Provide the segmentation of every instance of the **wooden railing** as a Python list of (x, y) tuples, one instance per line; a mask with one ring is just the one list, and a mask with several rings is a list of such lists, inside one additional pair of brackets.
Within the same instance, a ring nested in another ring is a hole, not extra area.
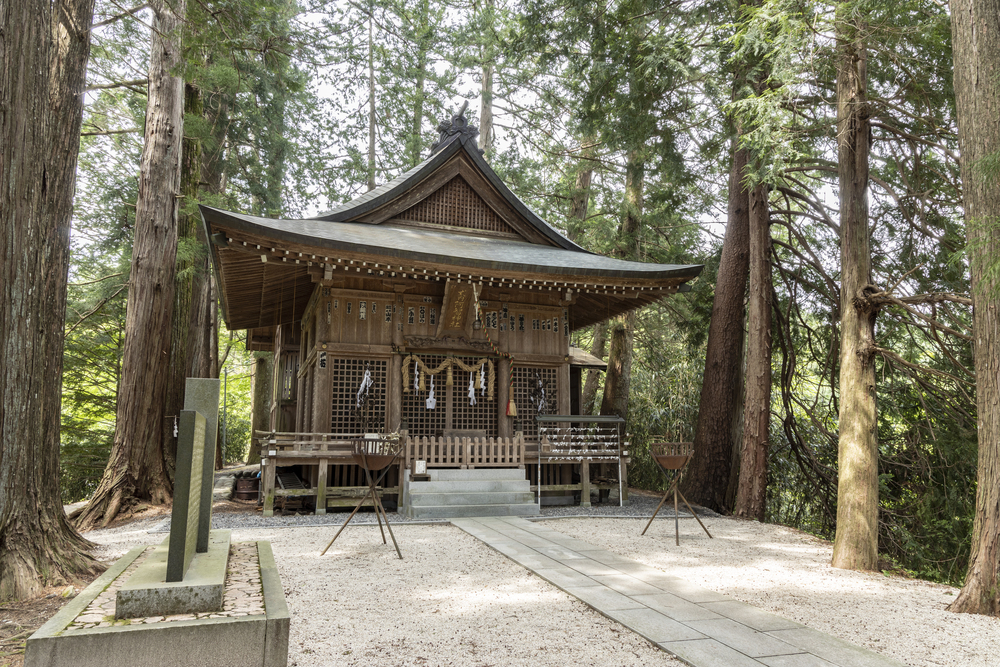
[(464, 468), (487, 467), (524, 467), (525, 443), (523, 437), (517, 435), (513, 438), (475, 437), (421, 437), (407, 436), (404, 442), (404, 448), (407, 468), (412, 468), (412, 461), (425, 460), (428, 467), (457, 467)]
[(353, 442), (364, 437), (363, 434), (298, 433), (292, 432), (268, 432), (256, 431), (256, 441), (261, 449), (262, 457), (291, 454), (304, 454), (309, 457), (313, 457), (322, 452), (329, 452), (331, 457), (342, 457), (349, 458), (353, 450)]
[[(257, 431), (255, 440), (261, 451), (263, 516), (272, 516), (276, 499), (315, 497), (316, 514), (325, 514), (328, 504), (354, 504), (368, 489), (363, 473), (356, 465), (352, 455), (356, 441), (364, 438), (364, 434), (300, 433), (288, 432), (263, 432)], [(286, 466), (316, 467), (316, 484), (303, 489), (281, 488), (282, 484), (276, 484), (276, 468)], [(379, 493), (397, 494), (400, 489), (396, 487), (380, 487)], [(332, 472), (335, 478), (328, 480), (328, 472)], [(398, 465), (403, 465), (401, 456)]]

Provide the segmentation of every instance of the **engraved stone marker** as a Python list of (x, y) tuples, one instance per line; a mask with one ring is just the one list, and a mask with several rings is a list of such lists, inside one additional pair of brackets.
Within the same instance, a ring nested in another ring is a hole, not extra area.
[(185, 383), (184, 410), (194, 410), (205, 417), (205, 431), (203, 440), (196, 441), (196, 447), (203, 445), (202, 471), (199, 488), (200, 493), (196, 552), (205, 553), (208, 549), (212, 507), (212, 497), (214, 482), (214, 470), (217, 441), (219, 410), (219, 394), (220, 380), (216, 378), (187, 378)]
[(168, 552), (166, 582), (182, 581), (196, 550), (199, 525), (205, 440), (206, 420), (200, 413), (192, 410), (183, 410), (180, 415), (177, 462)]

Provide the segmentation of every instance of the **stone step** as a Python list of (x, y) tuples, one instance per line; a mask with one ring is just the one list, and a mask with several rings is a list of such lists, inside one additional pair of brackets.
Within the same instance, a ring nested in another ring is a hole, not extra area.
[(410, 504), (415, 507), (439, 506), (478, 505), (507, 504), (534, 504), (534, 495), (530, 492), (509, 492), (475, 493), (462, 492), (452, 493), (419, 493), (411, 491)]
[(534, 504), (486, 504), (482, 505), (446, 506), (438, 506), (408, 507), (406, 513), (408, 517), (416, 519), (428, 519), (466, 517), (497, 516), (535, 516), (539, 515), (538, 506)]
[(494, 480), (521, 480), (526, 479), (525, 470), (516, 468), (486, 468), (464, 469), (427, 468), (432, 482), (439, 481), (471, 481)]
[(524, 492), (530, 490), (530, 482), (524, 478), (520, 480), (486, 480), (411, 482), (410, 487), (412, 493), (447, 493), (470, 492), (477, 493), (500, 492)]

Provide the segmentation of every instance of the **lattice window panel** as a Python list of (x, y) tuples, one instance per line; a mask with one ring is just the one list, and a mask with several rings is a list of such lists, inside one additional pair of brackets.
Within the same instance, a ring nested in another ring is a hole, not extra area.
[[(387, 379), (388, 365), (386, 360), (379, 360), (355, 358), (335, 358), (330, 359), (332, 380), (332, 406), (331, 433), (354, 434), (369, 432), (384, 432), (386, 421)], [(357, 394), (363, 380), (366, 364), (371, 373), (373, 383), (369, 389), (369, 401), (360, 412), (357, 407)]]
[(517, 409), (522, 431), (526, 439), (537, 440), (538, 434), (538, 426), (535, 418), (539, 413), (538, 404), (533, 404), (533, 396), (538, 394), (534, 391), (540, 378), (545, 391), (545, 399), (541, 414), (557, 414), (558, 399), (557, 380), (557, 369), (553, 368), (516, 366), (512, 368), (513, 382), (512, 392)]
[(297, 376), (300, 365), (299, 358), (299, 353), (296, 351), (286, 351), (281, 354), (280, 365), (280, 371), (277, 375), (276, 380), (276, 392), (277, 400), (282, 401), (292, 401), (296, 400), (297, 388)]
[(399, 214), (398, 218), (420, 222), (448, 225), (479, 230), (506, 233), (517, 233), (498, 216), (460, 176), (456, 176), (441, 188), (414, 206)]
[[(447, 428), (447, 400), (446, 373), (442, 372), (434, 378), (436, 405), (435, 410), (427, 410), (426, 403), (431, 385), (431, 376), (421, 372), (426, 387), (425, 391), (414, 390), (413, 384), (415, 375), (414, 370), (415, 363), (410, 362), (410, 381), (409, 392), (402, 392), (402, 415), (407, 421), (409, 435), (414, 436), (435, 436), (438, 432)], [(432, 368), (438, 367), (445, 358), (441, 356), (420, 356), (421, 360)]]
[[(496, 437), (498, 433), (497, 416), (497, 394), (494, 386), (494, 399), (489, 401), (489, 388), (487, 383), (485, 393), (480, 390), (476, 390), (476, 405), (471, 407), (468, 395), (469, 379), (469, 373), (456, 367), (453, 371), (454, 384), (451, 388), (452, 422), (451, 428), (465, 430), (485, 430), (487, 437)], [(480, 358), (468, 357), (460, 360), (467, 365), (472, 365)], [(490, 382), (488, 366), (485, 373), (486, 383)]]

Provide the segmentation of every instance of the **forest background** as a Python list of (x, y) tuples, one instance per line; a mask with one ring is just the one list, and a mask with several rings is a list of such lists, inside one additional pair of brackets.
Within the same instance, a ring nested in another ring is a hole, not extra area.
[[(249, 456), (253, 371), (269, 374), (267, 353), (246, 353), (242, 332), (228, 332), (219, 318), (195, 205), (202, 203), (263, 216), (297, 217), (317, 214), (397, 175), (425, 158), (437, 126), (468, 99), (488, 162), (517, 195), (563, 233), (593, 251), (652, 262), (707, 265), (694, 289), (620, 320), (573, 334), (573, 343), (603, 357), (625, 354), (624, 387), (609, 397), (596, 374), (586, 384), (587, 409), (628, 412), (634, 458), (629, 483), (656, 490), (663, 483), (647, 452), (652, 439), (722, 444), (687, 484), (697, 503), (835, 537), (841, 413), (844, 127), (840, 126), (845, 57), (862, 74), (864, 99), (854, 106), (866, 147), (863, 233), (870, 267), (858, 294), (871, 315), (867, 354), (872, 379), (863, 393), (878, 403), (871, 433), (877, 459), (878, 566), (961, 585), (968, 565), (977, 491), (976, 377), (973, 364), (970, 265), (963, 215), (949, 8), (934, 0), (860, 0), (835, 4), (802, 0), (622, 2), (543, 0), (301, 2), (225, 0), (188, 3), (178, 31), (182, 56), (169, 72), (184, 79), (183, 153), (175, 286), (178, 300), (208, 298), (199, 324), (208, 334), (205, 374), (226, 377), (223, 451), (229, 463)], [(164, 2), (134, 7), (98, 0), (94, 14), (73, 219), (63, 379), (60, 484), (66, 503), (89, 497), (98, 489), (112, 453), (125, 341), (126, 317), (152, 55)], [(724, 354), (709, 343), (711, 327), (728, 327)]]

